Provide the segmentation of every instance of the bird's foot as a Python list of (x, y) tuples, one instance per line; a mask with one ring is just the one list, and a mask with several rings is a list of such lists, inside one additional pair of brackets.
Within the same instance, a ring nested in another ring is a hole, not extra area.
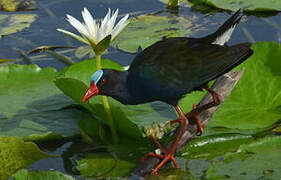
[(140, 161), (143, 162), (150, 157), (155, 157), (163, 160), (153, 169), (153, 170), (151, 174), (156, 175), (158, 174), (158, 170), (168, 161), (171, 160), (175, 166), (175, 168), (179, 168), (178, 163), (177, 165), (176, 161), (174, 157), (174, 154), (171, 149), (168, 153), (167, 151), (153, 136), (149, 136), (154, 143), (158, 147), (160, 151), (159, 153), (155, 152), (150, 152), (143, 157)]
[(179, 168), (179, 166), (176, 161), (174, 155), (174, 153), (169, 151), (168, 154), (166, 151), (165, 153), (161, 152), (161, 154), (159, 154), (152, 152), (149, 153), (141, 159), (141, 162), (144, 162), (147, 158), (152, 157), (156, 157), (160, 159), (162, 159), (160, 163), (152, 170), (151, 174), (156, 175), (157, 175), (159, 170), (164, 164), (170, 160), (172, 161), (175, 167), (175, 168)]
[(152, 174), (156, 175), (157, 174), (159, 169), (168, 161), (171, 160), (176, 168), (179, 168), (179, 166), (176, 161), (174, 155), (178, 145), (183, 135), (187, 128), (188, 124), (188, 119), (187, 119), (182, 111), (179, 106), (175, 106), (175, 110), (176, 110), (179, 116), (179, 118), (180, 119), (171, 121), (173, 123), (179, 122), (181, 126), (178, 131), (176, 136), (171, 147), (170, 147), (168, 151), (156, 140), (151, 136), (150, 137), (152, 140), (158, 147), (160, 151), (160, 153), (155, 153), (151, 152), (149, 153), (141, 159), (141, 163), (142, 162), (148, 158), (151, 157), (156, 157), (162, 159), (160, 163), (153, 169)]

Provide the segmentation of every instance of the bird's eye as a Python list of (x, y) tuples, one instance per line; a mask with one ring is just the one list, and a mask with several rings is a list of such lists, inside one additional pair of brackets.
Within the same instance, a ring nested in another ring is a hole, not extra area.
[(106, 79), (104, 78), (101, 79), (101, 83), (102, 85), (106, 84)]

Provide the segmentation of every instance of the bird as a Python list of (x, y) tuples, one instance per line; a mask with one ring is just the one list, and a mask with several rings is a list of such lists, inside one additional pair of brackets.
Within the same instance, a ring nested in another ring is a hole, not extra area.
[[(251, 49), (251, 43), (246, 42), (230, 46), (226, 44), (229, 40), (233, 31), (245, 15), (240, 8), (222, 25), (213, 33), (202, 38), (174, 37), (164, 38), (141, 51), (136, 56), (132, 62), (128, 70), (123, 71), (119, 71), (111, 69), (100, 69), (93, 73), (90, 79), (90, 85), (82, 99), (83, 103), (87, 101), (94, 96), (99, 95), (109, 96), (126, 105), (134, 105), (147, 103), (155, 101), (161, 101), (173, 106), (178, 115), (179, 119), (170, 121), (170, 123), (179, 123), (180, 127), (178, 130), (172, 146), (167, 150), (151, 136), (152, 141), (157, 145), (161, 152), (160, 155), (152, 152), (143, 157), (141, 162), (151, 156), (156, 157), (161, 159), (160, 163), (152, 170), (152, 174), (157, 174), (160, 168), (167, 162), (171, 160), (177, 169), (179, 167), (174, 157), (175, 151), (183, 134), (187, 128), (189, 119), (194, 118), (197, 124), (199, 133), (203, 134), (203, 129), (200, 123), (199, 114), (203, 111), (209, 108), (220, 104), (220, 95), (207, 86), (209, 82), (228, 72), (250, 57), (254, 53)], [(203, 89), (207, 90), (213, 97), (212, 102), (198, 108), (195, 103), (190, 113), (184, 114), (179, 106), (179, 102), (185, 95), (194, 91), (202, 91)]]

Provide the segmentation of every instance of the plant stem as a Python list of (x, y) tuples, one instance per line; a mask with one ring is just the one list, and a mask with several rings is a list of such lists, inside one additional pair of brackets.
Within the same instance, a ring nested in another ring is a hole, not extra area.
[[(113, 141), (116, 145), (118, 142), (118, 135), (115, 128), (114, 124), (111, 110), (108, 100), (106, 96), (102, 96), (102, 100), (104, 107), (107, 117), (109, 120), (109, 125), (112, 136)], [(96, 68), (97, 70), (101, 69), (101, 54), (96, 54)]]

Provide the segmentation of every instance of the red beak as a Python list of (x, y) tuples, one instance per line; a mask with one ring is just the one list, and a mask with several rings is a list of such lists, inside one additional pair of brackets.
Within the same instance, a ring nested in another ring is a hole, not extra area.
[(94, 82), (92, 83), (91, 83), (90, 87), (89, 87), (84, 96), (82, 100), (82, 103), (84, 103), (90, 99), (92, 97), (98, 95), (99, 91)]

